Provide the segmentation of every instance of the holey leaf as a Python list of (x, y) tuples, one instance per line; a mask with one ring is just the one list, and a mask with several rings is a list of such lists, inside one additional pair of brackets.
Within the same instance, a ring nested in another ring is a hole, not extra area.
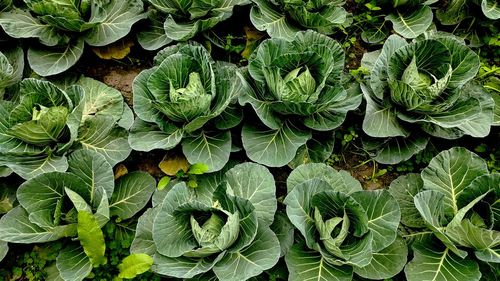
[(95, 217), (91, 213), (84, 211), (80, 211), (78, 214), (78, 238), (82, 247), (83, 247), (84, 251), (89, 258), (92, 265), (95, 267), (106, 264), (107, 260), (105, 256), (105, 245), (104, 236)]

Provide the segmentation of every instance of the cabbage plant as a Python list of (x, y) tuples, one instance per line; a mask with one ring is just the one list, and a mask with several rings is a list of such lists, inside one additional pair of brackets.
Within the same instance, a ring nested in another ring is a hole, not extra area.
[(500, 173), (489, 173), (486, 162), (477, 155), (461, 147), (456, 147), (438, 154), (420, 174), (410, 174), (400, 177), (392, 183), (389, 190), (398, 201), (402, 211), (401, 223), (406, 227), (408, 240), (413, 249), (413, 260), (408, 263), (405, 270), (407, 280), (412, 281), (443, 280), (496, 280), (500, 263), (500, 215), (498, 211), (500, 206)]
[(410, 43), (395, 34), (389, 37), (381, 50), (367, 54), (363, 58), (364, 64), (370, 71), (369, 77), (362, 87), (366, 103), (366, 113), (363, 123), (363, 129), (366, 134), (374, 138), (367, 141), (364, 147), (375, 152), (375, 158), (378, 162), (392, 164), (409, 159), (413, 155), (426, 147), (429, 136), (448, 139), (456, 139), (464, 135), (476, 137), (484, 137), (488, 135), (493, 121), (494, 100), (482, 87), (471, 82), (480, 68), (479, 56), (467, 47), (462, 41), (448, 35), (438, 34), (430, 38)]
[(255, 3), (251, 10), (250, 17), (253, 24), (258, 30), (265, 31), (272, 37), (290, 40), (293, 40), (294, 36), (297, 31), (311, 29), (327, 35), (332, 34), (341, 27), (349, 24), (348, 15), (349, 15), (343, 7), (346, 1), (340, 0), (308, 0), (304, 1), (300, 0), (251, 0)]
[(83, 53), (85, 43), (91, 46), (99, 47), (108, 45), (126, 36), (134, 23), (146, 17), (143, 11), (143, 4), (141, 0), (129, 0), (125, 1), (115, 0), (24, 0), (24, 5), (5, 12), (0, 12), (0, 25), (8, 35), (14, 38), (37, 38), (41, 44), (31, 45), (28, 51), (28, 60), (32, 69), (41, 76), (48, 76), (63, 72), (71, 67), (79, 60)]
[(477, 17), (468, 12), (474, 8), (470, 5), (479, 7), (486, 18), (493, 20), (497, 20), (500, 19), (500, 3), (496, 0), (474, 0), (470, 1), (462, 0), (450, 0), (444, 9), (438, 10), (437, 15), (438, 19), (444, 24), (449, 25), (454, 25), (459, 23), (467, 17)]
[[(361, 94), (356, 86), (346, 91), (341, 82), (344, 64), (344, 50), (335, 40), (313, 31), (297, 32), (293, 41), (277, 38), (272, 38), (262, 42), (249, 59), (247, 79), (249, 91), (239, 97), (240, 104), (250, 104), (262, 123), (253, 121), (245, 123), (242, 132), (243, 146), (249, 158), (256, 162), (274, 167), (286, 165), (295, 157), (298, 149), (307, 148), (309, 156), (313, 161), (323, 161), (330, 156), (333, 146), (331, 131), (342, 124), (348, 111), (357, 108), (361, 101)], [(327, 137), (317, 138), (318, 134), (331, 134)]]
[(199, 0), (148, 0), (150, 5), (148, 22), (138, 35), (138, 40), (142, 47), (148, 50), (155, 50), (173, 41), (185, 41), (190, 39), (199, 33), (211, 29), (219, 23), (227, 19), (232, 15), (234, 7), (249, 4), (251, 0), (233, 0), (229, 1), (217, 0), (213, 1)]
[(24, 67), (24, 54), (23, 50), (19, 47), (15, 47), (11, 48), (1, 48), (0, 51), (0, 99), (2, 99), (10, 87), (17, 85), (22, 79)]
[(63, 172), (68, 168), (66, 153), (79, 148), (95, 151), (105, 156), (108, 161), (112, 166), (123, 160), (129, 155), (131, 150), (127, 140), (127, 130), (133, 123), (133, 113), (124, 102), (120, 92), (98, 81), (88, 78), (81, 78), (75, 83), (67, 87), (59, 87), (51, 82), (30, 78), (22, 80), (16, 100), (0, 100), (0, 109), (0, 167), (7, 167), (23, 178), (28, 179), (43, 173), (56, 171)]
[(401, 212), (396, 199), (386, 190), (364, 191), (359, 182), (346, 171), (337, 171), (326, 164), (303, 164), (294, 170), (287, 179), (287, 189), (288, 193), (285, 198), (286, 212), (291, 222), (302, 235), (303, 239), (299, 239), (285, 256), (285, 260), (290, 273), (288, 281), (311, 280), (323, 280), (327, 281), (344, 280), (353, 280), (353, 274), (363, 278), (380, 280), (391, 278), (401, 271), (406, 264), (407, 254), (407, 248), (404, 241), (398, 234), (398, 228)]
[(242, 89), (242, 84), (237, 74), (237, 69), (234, 65), (214, 61), (206, 49), (197, 44), (181, 44), (162, 49), (155, 58), (155, 64), (153, 68), (142, 71), (135, 79), (133, 84), (134, 98), (134, 109), (137, 116), (135, 123), (131, 130), (129, 141), (134, 150), (143, 151), (149, 151), (155, 149), (172, 149), (181, 143), (184, 154), (190, 163), (204, 163), (208, 165), (210, 172), (222, 169), (229, 159), (231, 148), (231, 134), (229, 129), (237, 125), (241, 119), (241, 114), (231, 115), (229, 107), (231, 103)]
[(154, 257), (153, 272), (166, 276), (180, 278), (195, 278), (195, 280), (212, 280), (243, 281), (255, 276), (272, 267), (277, 263), (280, 255), (280, 244), (276, 235), (270, 228), (277, 208), (275, 183), (272, 175), (265, 167), (252, 163), (243, 163), (235, 166), (225, 173), (216, 173), (200, 178), (196, 189), (188, 188), (184, 182), (177, 183), (165, 193), (153, 196), (153, 208), (146, 211), (139, 219), (135, 238), (131, 247), (131, 253), (145, 253)]
[(86, 150), (77, 150), (69, 156), (67, 172), (53, 172), (42, 174), (28, 180), (19, 186), (16, 193), (19, 205), (0, 218), (0, 240), (12, 243), (30, 244), (35, 243), (44, 243), (59, 240), (63, 243), (62, 249), (58, 254), (55, 263), (47, 269), (51, 276), (48, 280), (80, 281), (89, 275), (93, 268), (106, 263), (104, 235), (101, 228), (109, 222), (110, 218), (122, 221), (129, 219), (142, 209), (148, 202), (155, 189), (156, 183), (153, 177), (146, 173), (140, 172), (133, 172), (119, 178), (115, 184), (112, 166), (107, 162), (106, 158), (97, 152)]

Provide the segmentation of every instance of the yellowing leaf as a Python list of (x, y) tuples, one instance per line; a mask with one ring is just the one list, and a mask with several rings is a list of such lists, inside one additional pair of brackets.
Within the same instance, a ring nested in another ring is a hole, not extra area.
[(116, 42), (106, 46), (102, 47), (93, 47), (92, 49), (93, 51), (99, 58), (104, 59), (110, 60), (111, 59), (122, 59), (124, 58), (130, 53), (131, 49), (130, 49), (134, 44), (132, 40), (128, 39), (124, 40), (120, 40)]
[(252, 53), (256, 48), (258, 45), (258, 41), (264, 37), (264, 33), (260, 32), (254, 28), (253, 27), (245, 26), (244, 29), (246, 36), (246, 46), (244, 50), (242, 51), (241, 56), (246, 59), (248, 59)]
[(168, 156), (166, 155), (161, 162), (160, 161), (159, 167), (165, 174), (170, 176), (174, 176), (181, 170), (185, 172), (187, 172), (190, 166), (190, 165), (185, 157), (176, 155), (174, 156)]
[(77, 226), (78, 238), (86, 254), (89, 258), (93, 266), (95, 267), (106, 264), (107, 260), (105, 256), (105, 249), (106, 249), (103, 232), (100, 228), (98, 223), (94, 215), (88, 212), (84, 211), (78, 211), (78, 222)]
[(117, 266), (120, 272), (118, 277), (120, 278), (131, 279), (149, 270), (153, 263), (153, 258), (146, 254), (132, 254), (123, 259), (123, 261)]
[(115, 168), (114, 175), (114, 179), (116, 180), (122, 176), (126, 175), (128, 172), (128, 170), (126, 166), (122, 164), (120, 164)]

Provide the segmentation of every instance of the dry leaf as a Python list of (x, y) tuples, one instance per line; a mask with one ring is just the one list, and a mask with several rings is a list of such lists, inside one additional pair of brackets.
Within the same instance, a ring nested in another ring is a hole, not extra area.
[(124, 58), (130, 53), (131, 49), (130, 49), (134, 44), (132, 40), (128, 39), (124, 39), (103, 47), (93, 47), (92, 49), (95, 54), (100, 58), (109, 60), (110, 59), (122, 59)]
[(244, 50), (242, 51), (241, 56), (246, 59), (248, 59), (254, 50), (257, 48), (259, 40), (263, 38), (264, 37), (264, 33), (260, 32), (254, 28), (248, 26), (244, 26), (244, 30), (246, 35), (246, 46)]
[(123, 164), (119, 164), (115, 169), (114, 174), (114, 179), (116, 180), (122, 176), (126, 175), (128, 172), (128, 171), (127, 167)]
[(171, 176), (175, 176), (181, 169), (185, 172), (187, 172), (190, 166), (190, 165), (187, 160), (184, 156), (174, 155), (169, 155), (167, 154), (163, 159), (158, 166), (165, 174)]

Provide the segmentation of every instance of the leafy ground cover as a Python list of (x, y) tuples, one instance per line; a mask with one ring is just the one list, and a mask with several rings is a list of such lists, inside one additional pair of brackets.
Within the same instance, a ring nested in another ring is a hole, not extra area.
[(473, 280), (498, 280), (500, 269), (500, 62), (499, 1), (470, 1), (268, 0), (236, 1), (96, 1), (0, 1), (0, 264), (0, 280)]

